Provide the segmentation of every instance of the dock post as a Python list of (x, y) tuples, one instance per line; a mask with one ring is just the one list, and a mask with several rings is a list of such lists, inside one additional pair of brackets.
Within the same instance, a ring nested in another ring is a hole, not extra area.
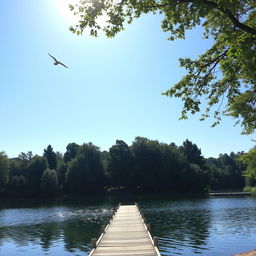
[(154, 246), (158, 247), (159, 243), (158, 242), (158, 237), (155, 236), (154, 238), (153, 236)]
[(147, 222), (146, 218), (144, 214), (145, 213), (141, 213), (141, 216), (144, 221), (145, 225)]
[(97, 239), (96, 238), (92, 238), (91, 241), (92, 248), (96, 248), (97, 247), (96, 242), (97, 244)]

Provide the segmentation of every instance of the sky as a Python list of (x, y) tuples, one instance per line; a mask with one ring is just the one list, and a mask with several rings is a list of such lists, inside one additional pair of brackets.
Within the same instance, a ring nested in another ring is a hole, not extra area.
[[(183, 57), (196, 57), (210, 47), (211, 42), (202, 39), (201, 28), (188, 32), (186, 40), (167, 41), (169, 34), (163, 32), (160, 26), (162, 17), (158, 15), (146, 15), (135, 21), (113, 39), (106, 38), (102, 33), (97, 39), (85, 34), (78, 37), (69, 31), (69, 27), (75, 20), (66, 6), (69, 0), (9, 0), (0, 2), (0, 19), (1, 37), (0, 60), (0, 151), (5, 151), (9, 157), (15, 157), (21, 152), (31, 151), (35, 154), (42, 155), (44, 148), (51, 144), (55, 150), (64, 153), (68, 143), (74, 142), (79, 144), (91, 142), (100, 147), (101, 150), (108, 150), (118, 138), (131, 145), (136, 136), (140, 136), (166, 143), (173, 142), (180, 146), (187, 138), (197, 145), (205, 157), (216, 157), (221, 153), (247, 151), (254, 146), (254, 136), (241, 135), (242, 128), (234, 125), (236, 121), (226, 116), (218, 127), (211, 128), (212, 120), (202, 122), (198, 121), (200, 115), (190, 116), (188, 120), (183, 121), (179, 120), (182, 108), (182, 100), (166, 97), (161, 94), (181, 79), (185, 72), (179, 65), (178, 58)], [(53, 55), (69, 67), (55, 66), (48, 53)]]

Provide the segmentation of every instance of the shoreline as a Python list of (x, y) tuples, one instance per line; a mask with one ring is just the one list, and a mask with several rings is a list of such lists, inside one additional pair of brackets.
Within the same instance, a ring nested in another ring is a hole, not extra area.
[(238, 254), (232, 255), (235, 256), (256, 256), (256, 249), (252, 251), (251, 251)]

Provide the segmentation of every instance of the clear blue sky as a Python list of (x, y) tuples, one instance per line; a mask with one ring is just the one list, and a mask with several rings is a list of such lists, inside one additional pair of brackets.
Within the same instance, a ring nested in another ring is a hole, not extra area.
[[(0, 114), (1, 118), (0, 133), (0, 151), (5, 151), (9, 157), (17, 156), (21, 151), (26, 152), (30, 150), (35, 154), (42, 155), (43, 150), (48, 144), (52, 145), (55, 151), (65, 152), (66, 145), (71, 142), (82, 143), (91, 141), (103, 150), (107, 150), (114, 144), (116, 139), (121, 139), (130, 145), (136, 136), (142, 136), (168, 143), (173, 142), (179, 145), (187, 138), (198, 145), (205, 157), (244, 150), (245, 151), (254, 146), (253, 137), (241, 135), (241, 126), (234, 127), (234, 120), (225, 117), (221, 125), (215, 128), (210, 128), (212, 120), (204, 122), (198, 121), (199, 116), (192, 116), (186, 121), (178, 121), (182, 105), (180, 99), (171, 99), (160, 94), (181, 78), (185, 71), (179, 67), (178, 57), (195, 57), (210, 46), (209, 42), (201, 39), (200, 29), (190, 32), (186, 40), (173, 42), (167, 41), (168, 34), (162, 32), (160, 27), (161, 17), (149, 15), (136, 21), (113, 39), (108, 39), (103, 35), (98, 38), (93, 38), (87, 35), (77, 37), (69, 31), (70, 16), (59, 0), (9, 0), (0, 2), (1, 53), (0, 60)], [(69, 67), (54, 66), (47, 52), (55, 56)], [(63, 4), (69, 1), (63, 0)]]

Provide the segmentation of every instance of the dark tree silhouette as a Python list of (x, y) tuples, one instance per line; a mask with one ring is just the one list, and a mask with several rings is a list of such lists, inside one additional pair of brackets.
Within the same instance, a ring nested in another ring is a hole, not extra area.
[(52, 146), (51, 145), (47, 145), (49, 146), (45, 149), (44, 150), (43, 156), (47, 159), (47, 161), (49, 169), (56, 169), (57, 167), (57, 161), (56, 154), (53, 150)]

